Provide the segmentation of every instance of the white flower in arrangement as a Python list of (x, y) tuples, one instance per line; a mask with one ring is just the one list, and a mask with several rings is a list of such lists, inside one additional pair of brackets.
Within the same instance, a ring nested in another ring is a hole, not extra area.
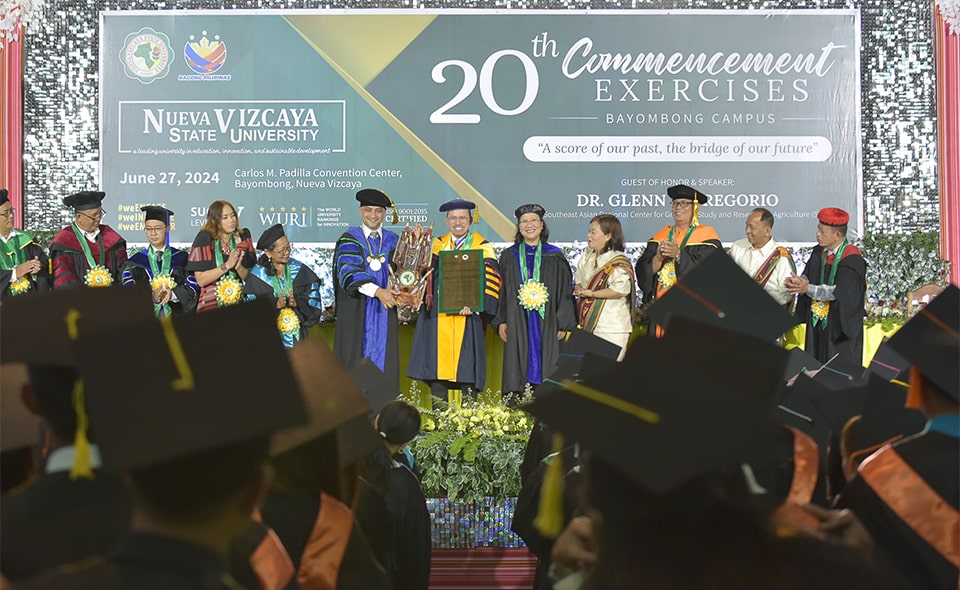
[(21, 26), (26, 29), (33, 28), (38, 22), (44, 3), (40, 0), (0, 0), (0, 51), (7, 41), (18, 41)]
[(960, 34), (960, 0), (937, 0), (936, 3), (945, 22), (949, 25), (951, 33), (956, 34)]

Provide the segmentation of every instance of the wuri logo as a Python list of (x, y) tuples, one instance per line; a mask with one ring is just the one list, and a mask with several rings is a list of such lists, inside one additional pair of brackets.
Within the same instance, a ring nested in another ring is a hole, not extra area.
[(185, 60), (190, 69), (198, 74), (212, 74), (218, 71), (224, 65), (226, 58), (226, 44), (220, 40), (220, 35), (215, 35), (212, 43), (207, 37), (207, 31), (202, 31), (199, 43), (192, 34), (184, 47)]
[(274, 205), (267, 207), (263, 206), (259, 207), (260, 222), (265, 227), (273, 225), (278, 223), (284, 226), (290, 227), (307, 228), (312, 226), (311, 220), (313, 212), (313, 207), (307, 207), (302, 205), (298, 206), (278, 206)]
[(168, 36), (145, 26), (140, 31), (127, 35), (120, 56), (126, 75), (143, 83), (148, 84), (167, 75), (174, 56)]

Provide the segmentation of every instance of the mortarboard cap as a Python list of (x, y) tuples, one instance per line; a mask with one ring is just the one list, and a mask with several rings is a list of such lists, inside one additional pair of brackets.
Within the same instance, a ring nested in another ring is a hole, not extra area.
[(929, 380), (956, 402), (960, 402), (960, 338), (957, 333), (960, 328), (960, 289), (951, 284), (946, 287), (944, 291), (923, 308), (890, 338), (888, 345), (915, 366), (925, 378)]
[[(0, 307), (0, 358), (5, 362), (20, 361), (28, 364), (43, 365), (76, 366), (71, 335), (72, 325), (79, 335), (113, 326), (155, 319), (149, 285), (137, 285), (128, 287), (117, 286), (95, 289), (58, 290), (34, 293), (27, 297), (7, 298)], [(112, 365), (114, 359), (127, 357), (130, 352), (128, 348), (116, 357), (103, 356), (99, 364)], [(34, 335), (43, 334), (42, 338)]]
[(392, 223), (394, 226), (399, 222), (397, 210), (393, 201), (386, 193), (378, 189), (362, 189), (356, 193), (356, 199), (360, 202), (360, 206), (374, 206), (392, 209), (393, 214)]
[(798, 374), (818, 370), (822, 365), (817, 359), (799, 347), (789, 349), (787, 363), (784, 373), (783, 378), (788, 385), (792, 385)]
[(439, 212), (446, 212), (452, 210), (473, 210), (477, 207), (475, 203), (467, 200), (459, 199), (453, 199), (440, 205)]
[(382, 408), (399, 396), (400, 392), (393, 389), (388, 379), (384, 376), (382, 371), (368, 358), (364, 358), (349, 371), (350, 376), (371, 407), (373, 415), (379, 413)]
[(336, 437), (338, 448), (338, 458), (340, 467), (343, 468), (356, 463), (370, 454), (374, 451), (383, 447), (383, 439), (377, 432), (368, 416), (364, 415), (349, 420), (336, 429)]
[(818, 213), (818, 221), (823, 224), (837, 227), (847, 225), (849, 221), (849, 215), (845, 210), (838, 208), (831, 207), (821, 209)]
[(375, 206), (385, 208), (391, 208), (393, 204), (390, 198), (383, 191), (376, 189), (362, 189), (356, 193), (356, 200), (360, 202), (361, 206)]
[(519, 219), (525, 214), (532, 213), (536, 214), (539, 218), (543, 219), (546, 211), (540, 204), (526, 204), (519, 207), (515, 210), (515, 216), (519, 222)]
[(256, 248), (261, 251), (269, 249), (281, 238), (285, 236), (284, 227), (280, 224), (275, 224), (263, 231), (257, 242)]
[[(667, 357), (679, 363), (677, 371), (690, 370), (735, 394), (745, 394), (762, 407), (773, 402), (783, 386), (782, 377), (789, 353), (771, 341), (761, 340), (745, 333), (733, 331), (683, 316), (670, 317), (664, 337), (660, 339)], [(745, 384), (745, 375), (749, 375), (749, 385)], [(644, 339), (648, 344), (651, 339)]]
[(918, 433), (925, 427), (926, 419), (920, 410), (905, 407), (907, 388), (890, 382), (876, 375), (872, 375), (868, 383), (861, 419), (853, 430), (852, 439), (855, 451), (876, 447), (898, 437), (905, 437)]
[[(202, 314), (192, 314), (126, 325), (119, 329), (81, 335), (76, 347), (80, 370), (88, 392), (86, 401), (92, 427), (96, 432), (105, 467), (124, 469), (140, 468), (268, 435), (284, 428), (305, 424), (308, 418), (295, 378), (275, 325), (275, 307), (268, 303), (258, 300)], [(258, 370), (248, 371), (235, 366), (235, 349), (210, 345), (211, 333), (228, 342), (246, 342), (244, 353), (258, 360)], [(140, 362), (110, 363), (103, 360), (127, 357), (132, 349), (150, 364), (150, 373), (146, 379)]]
[(667, 191), (668, 195), (672, 200), (681, 199), (688, 199), (703, 204), (708, 203), (710, 197), (687, 185), (680, 184), (669, 187)]
[[(753, 404), (691, 373), (678, 373), (660, 370), (663, 353), (656, 350), (640, 363), (622, 363), (613, 371), (601, 378), (583, 383), (564, 382), (565, 388), (547, 397), (538, 397), (526, 410), (590, 451), (593, 457), (613, 467), (644, 489), (658, 495), (666, 493), (701, 474), (736, 469), (753, 447), (780, 428)], [(657, 448), (658, 452), (634, 453), (636, 448)], [(644, 387), (635, 386), (642, 379)]]
[(169, 226), (170, 224), (170, 219), (174, 214), (174, 212), (162, 206), (157, 206), (152, 205), (148, 206), (143, 206), (140, 210), (145, 213), (145, 221), (153, 220), (162, 222)]
[(832, 390), (845, 390), (865, 386), (867, 381), (863, 378), (863, 367), (838, 355), (834, 356), (819, 368), (808, 372), (807, 375), (820, 384)]
[(105, 197), (105, 193), (98, 191), (81, 191), (68, 196), (63, 199), (64, 206), (72, 207), (75, 211), (82, 211), (101, 208), (101, 204)]
[(40, 419), (30, 411), (23, 402), (22, 393), (29, 380), (26, 366), (21, 363), (3, 363), (0, 367), (0, 451), (4, 451), (37, 445), (41, 442), (40, 433)]
[[(307, 426), (283, 430), (273, 435), (270, 454), (277, 455), (305, 444), (324, 434), (337, 430), (352, 420), (359, 417), (366, 421), (370, 408), (346, 370), (321, 337), (315, 336), (301, 341), (287, 352), (291, 365), (308, 412), (309, 420)], [(349, 445), (352, 441), (338, 441)]]
[(621, 347), (601, 338), (590, 332), (577, 328), (567, 334), (567, 338), (560, 343), (560, 355), (568, 355), (581, 356), (588, 352), (596, 356), (614, 361), (618, 360), (621, 351)]
[(866, 387), (855, 387), (843, 390), (832, 390), (805, 374), (800, 374), (792, 387), (787, 388), (774, 411), (775, 418), (783, 424), (794, 427), (814, 438), (823, 454), (830, 443), (832, 434), (839, 437), (848, 421), (852, 418), (862, 414), (867, 394)]
[(745, 333), (771, 342), (782, 335), (798, 321), (758, 285), (725, 253), (718, 251), (709, 255), (685, 274), (677, 283), (648, 307), (646, 313), (654, 324), (665, 325), (670, 315), (682, 315), (727, 329)]
[(8, 190), (5, 188), (0, 188), (0, 205), (2, 205), (8, 202), (9, 202)]
[(864, 372), (863, 379), (868, 380), (870, 375), (876, 375), (889, 382), (896, 380), (908, 384), (910, 363), (887, 344), (889, 339), (885, 339), (876, 352)]

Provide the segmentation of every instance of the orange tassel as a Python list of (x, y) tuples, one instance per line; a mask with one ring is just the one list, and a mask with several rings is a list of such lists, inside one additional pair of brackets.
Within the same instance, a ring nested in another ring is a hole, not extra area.
[(923, 391), (923, 378), (917, 366), (912, 365), (910, 369), (910, 381), (905, 404), (905, 408), (918, 409), (922, 409), (924, 400)]

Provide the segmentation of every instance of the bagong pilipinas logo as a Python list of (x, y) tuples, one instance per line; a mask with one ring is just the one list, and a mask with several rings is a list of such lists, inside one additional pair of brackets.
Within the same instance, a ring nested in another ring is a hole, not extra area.
[(184, 58), (191, 70), (198, 74), (212, 74), (218, 71), (224, 65), (226, 58), (226, 47), (224, 42), (220, 41), (220, 35), (215, 35), (212, 43), (207, 37), (207, 31), (202, 31), (199, 42), (195, 41), (195, 36), (191, 35), (184, 47)]
[(144, 27), (139, 31), (126, 36), (120, 55), (126, 75), (143, 83), (148, 84), (167, 75), (174, 57), (174, 53), (170, 47), (170, 42), (167, 36), (148, 27)]

